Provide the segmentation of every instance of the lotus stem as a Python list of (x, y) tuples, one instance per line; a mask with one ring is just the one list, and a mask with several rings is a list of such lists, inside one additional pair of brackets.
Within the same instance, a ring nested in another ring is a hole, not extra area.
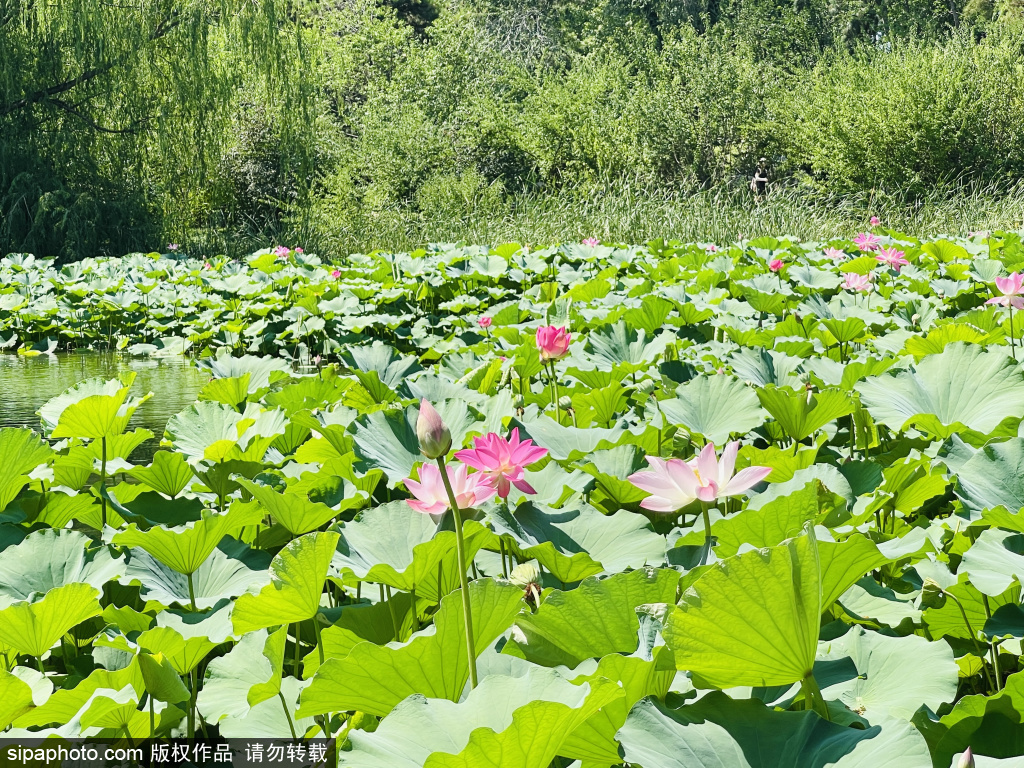
[(278, 689), (278, 696), (282, 704), (292, 737), (294, 739), (298, 739), (287, 703), (282, 692)]
[[(960, 600), (946, 590), (945, 595), (950, 599), (952, 599), (959, 609), (975, 648), (978, 655), (983, 661), (986, 655), (982, 650), (976, 634), (973, 629), (965, 610)], [(991, 690), (995, 690), (995, 684), (989, 671), (983, 662), (982, 667), (987, 681)]]
[(300, 624), (297, 622), (293, 624), (294, 638), (293, 671), (294, 676), (301, 681), (300, 663), (301, 651), (299, 637), (299, 630)]
[(191, 608), (193, 612), (197, 612), (197, 606), (195, 598), (193, 579), (193, 574), (191, 573), (186, 574)]
[(1016, 361), (1015, 347), (1014, 336), (1013, 317), (1014, 311), (1012, 305), (1010, 305), (1009, 310), (1010, 341), (1011, 351), (1014, 360)]
[(154, 699), (152, 695), (153, 694), (149, 694), (149, 700), (148, 704), (150, 724), (150, 739), (155, 738), (155, 720)]
[(825, 701), (812, 671), (805, 676), (801, 682), (801, 688), (806, 700), (811, 706), (811, 708), (827, 721), (831, 720), (826, 701)]
[(104, 491), (104, 487), (106, 482), (106, 435), (101, 438), (101, 449), (102, 453), (101, 460), (101, 479), (100, 483), (101, 517), (101, 529), (106, 527), (107, 515), (106, 499)]
[(448, 477), (444, 456), (438, 456), (436, 460), (454, 517), (455, 526), (458, 568), (462, 598), (462, 603), (470, 677), (471, 688), (476, 688), (478, 684), (478, 679), (470, 597), (467, 570), (461, 512)]
[(319, 613), (313, 617), (314, 629), (319, 656), (319, 660), (321, 667), (325, 662), (325, 653), (323, 644), (319, 619)]
[(392, 594), (390, 586), (386, 585), (383, 587), (386, 591), (386, 601), (388, 605), (394, 632), (396, 642), (401, 640), (400, 628), (395, 607), (392, 598)]
[(508, 579), (509, 575), (509, 570), (506, 561), (506, 554), (503, 537), (499, 537), (499, 545), (502, 567), (503, 578)]
[[(997, 692), (1002, 689), (1001, 682), (1001, 673), (998, 658), (998, 648), (996, 643), (993, 639), (990, 644), (991, 657), (995, 679), (996, 689)], [(992, 615), (987, 595), (982, 594), (983, 603), (987, 618), (991, 619)]]
[(704, 549), (701, 556), (700, 565), (705, 565), (710, 554), (712, 543), (711, 525), (709, 513), (709, 508), (706, 502), (701, 501), (701, 506), (702, 514), (705, 530), (705, 542)]

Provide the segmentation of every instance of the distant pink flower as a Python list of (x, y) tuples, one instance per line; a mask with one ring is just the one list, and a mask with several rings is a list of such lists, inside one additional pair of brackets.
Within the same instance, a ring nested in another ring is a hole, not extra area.
[(167, 247), (168, 251), (175, 251), (179, 250), (180, 246), (179, 244), (175, 243), (170, 243)]
[(537, 329), (536, 340), (541, 360), (545, 362), (553, 360), (559, 360), (567, 355), (571, 339), (571, 334), (567, 332), (566, 327), (543, 326)]
[(207, 262), (204, 262), (204, 268), (207, 269), (211, 269), (213, 268), (211, 263), (209, 261), (205, 261)]
[(770, 261), (768, 265), (770, 271), (776, 273), (780, 271), (784, 265), (783, 260), (777, 258)]
[(518, 429), (514, 427), (508, 440), (493, 432), (481, 437), (474, 438), (474, 448), (461, 450), (455, 454), (455, 458), (478, 470), (490, 480), (500, 498), (506, 498), (510, 491), (510, 485), (514, 485), (522, 492), (532, 494), (537, 492), (524, 478), (524, 467), (534, 463), (548, 454), (547, 449), (533, 445), (532, 439), (520, 440)]
[(717, 246), (714, 244), (709, 244), (705, 246), (705, 250), (708, 252), (713, 253), (717, 252)]
[(874, 234), (865, 232), (859, 234), (854, 238), (854, 242), (861, 251), (871, 251), (879, 249), (880, 238)]
[(279, 259), (286, 258), (290, 253), (290, 249), (284, 246), (278, 246), (273, 249), (272, 253)]
[(341, 278), (341, 273), (340, 269), (335, 269), (330, 272), (332, 278), (337, 279)]
[(303, 248), (299, 247), (297, 247), (293, 249), (295, 254), (303, 254), (304, 252)]
[(880, 219), (876, 216), (872, 216), (869, 222), (871, 226), (879, 226), (880, 224)]
[(968, 237), (971, 238), (977, 237), (983, 239), (989, 238), (991, 233), (987, 230), (981, 230), (975, 231), (968, 232)]
[(492, 324), (492, 318), (488, 316), (481, 316), (477, 321), (478, 326), (485, 329), (490, 327)]
[(680, 459), (663, 459), (651, 456), (646, 457), (651, 470), (635, 472), (627, 478), (635, 487), (652, 494), (641, 501), (640, 507), (658, 512), (675, 512), (695, 500), (709, 502), (743, 493), (766, 478), (772, 471), (771, 467), (751, 466), (734, 474), (739, 442), (735, 440), (726, 446), (719, 461), (713, 443), (708, 443), (697, 457), (687, 462)]
[(829, 258), (835, 263), (839, 263), (846, 260), (847, 254), (842, 250), (834, 247), (831, 247), (824, 249), (824, 255)]
[(909, 261), (905, 259), (905, 253), (897, 249), (893, 246), (890, 246), (881, 250), (876, 259), (878, 262), (883, 263), (894, 269), (898, 272), (902, 266), (908, 265)]
[(1007, 307), (1011, 306), (1017, 309), (1024, 308), (1024, 297), (1020, 296), (1024, 293), (1024, 273), (1014, 273), (1006, 277), (999, 277), (995, 278), (996, 287), (1003, 295), (989, 299), (985, 304), (993, 304)]
[(582, 244), (586, 246), (595, 247), (600, 245), (600, 240), (597, 238), (591, 237), (583, 240)]
[[(419, 468), (419, 482), (407, 478), (402, 481), (415, 498), (408, 500), (410, 507), (419, 512), (426, 514), (440, 514), (451, 507), (439, 468), (432, 464), (422, 464)], [(487, 478), (481, 473), (469, 474), (466, 465), (461, 464), (454, 466), (446, 466), (446, 472), (459, 508), (463, 509), (475, 506), (493, 497), (496, 491)]]
[(868, 291), (871, 287), (871, 281), (869, 276), (855, 273), (844, 273), (844, 282), (842, 287), (847, 290), (858, 291)]

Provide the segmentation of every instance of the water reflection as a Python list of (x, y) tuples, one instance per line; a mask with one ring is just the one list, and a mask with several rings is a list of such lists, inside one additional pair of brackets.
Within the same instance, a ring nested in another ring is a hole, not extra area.
[(130, 456), (133, 462), (148, 462), (156, 450), (168, 419), (191, 405), (202, 387), (210, 379), (209, 375), (195, 368), (188, 359), (179, 357), (154, 359), (125, 357), (96, 352), (81, 352), (27, 357), (11, 354), (0, 354), (0, 427), (28, 427), (41, 432), (40, 420), (36, 412), (49, 399), (90, 377), (115, 378), (123, 371), (135, 371), (137, 376), (131, 392), (137, 396), (153, 391), (153, 397), (138, 409), (130, 422), (129, 429), (146, 428), (155, 434), (155, 438), (143, 444)]

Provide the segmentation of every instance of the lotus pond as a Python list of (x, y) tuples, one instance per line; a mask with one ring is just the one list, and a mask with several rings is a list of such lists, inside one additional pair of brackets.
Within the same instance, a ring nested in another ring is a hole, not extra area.
[(1024, 357), (1024, 246), (1017, 232), (922, 240), (875, 225), (852, 241), (809, 242), (769, 239), (717, 245), (658, 241), (630, 248), (589, 242), (546, 249), (435, 246), (412, 253), (354, 255), (334, 265), (287, 247), (255, 254), (243, 263), (206, 261), (175, 253), (88, 260), (65, 268), (27, 255), (0, 259), (0, 385), (4, 394), (0, 452), (0, 739), (46, 736), (336, 736), (341, 765), (362, 768), (539, 768), (928, 767), (1024, 765), (1024, 606)]

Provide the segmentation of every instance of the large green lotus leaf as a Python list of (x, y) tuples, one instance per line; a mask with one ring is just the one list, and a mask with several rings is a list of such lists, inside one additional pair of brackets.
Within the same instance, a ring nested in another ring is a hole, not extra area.
[[(200, 401), (168, 420), (165, 430), (167, 440), (191, 462), (207, 459), (215, 462), (231, 458), (245, 458), (236, 454), (239, 448), (248, 448), (247, 437), (263, 436), (264, 440), (253, 440), (257, 447), (268, 445), (277, 435), (283, 433), (285, 425), (282, 411), (266, 412), (273, 414), (280, 414), (281, 424), (271, 423), (266, 419), (256, 427), (262, 415), (258, 405), (250, 403), (243, 413), (239, 413), (229, 406), (213, 401)], [(259, 461), (263, 456), (259, 455), (252, 458)]]
[[(227, 537), (192, 574), (194, 602), (199, 610), (213, 607), (223, 600), (241, 595), (249, 590), (263, 587), (268, 581), (269, 554), (248, 548), (243, 544)], [(190, 605), (190, 593), (187, 576), (163, 564), (144, 551), (133, 552), (121, 583), (140, 585), (147, 600), (166, 606), (175, 604)]]
[[(413, 694), (458, 701), (469, 678), (461, 595), (453, 593), (442, 599), (440, 609), (434, 617), (435, 631), (418, 633), (409, 643), (399, 646), (379, 646), (367, 641), (356, 645), (345, 659), (329, 659), (317, 672), (309, 688), (303, 691), (299, 715), (304, 716), (344, 710), (356, 710), (380, 716), (387, 715), (400, 701)], [(472, 581), (469, 588), (476, 648), (483, 650), (508, 629), (523, 606), (523, 590), (510, 585), (500, 585), (489, 579)]]
[(1007, 678), (1003, 690), (991, 696), (968, 695), (959, 700), (950, 712), (938, 718), (925, 711), (919, 712), (914, 719), (914, 723), (928, 742), (936, 766), (951, 765), (953, 755), (971, 746), (976, 754), (1002, 758), (1024, 755), (1024, 673), (1018, 672)]
[(396, 388), (409, 377), (422, 370), (415, 356), (402, 355), (392, 347), (378, 341), (368, 346), (346, 346), (340, 354), (350, 368), (363, 372), (376, 372), (381, 382), (392, 388)]
[(1024, 438), (1012, 438), (1006, 441), (989, 443), (979, 450), (972, 449), (954, 436), (942, 448), (937, 460), (945, 464), (955, 478), (955, 492), (969, 512), (976, 513), (1004, 506), (1010, 513), (1018, 513), (1024, 506)]
[(125, 531), (114, 534), (111, 540), (114, 545), (141, 548), (172, 570), (185, 575), (196, 572), (223, 539), (248, 525), (258, 524), (262, 519), (262, 511), (242, 505), (232, 505), (227, 512), (222, 514), (212, 511), (206, 511), (200, 520), (174, 527), (156, 526), (146, 530), (140, 530), (136, 523), (131, 523)]
[(550, 461), (540, 470), (525, 470), (524, 477), (536, 493), (528, 494), (512, 486), (507, 500), (510, 507), (515, 508), (522, 502), (531, 501), (556, 507), (562, 505), (575, 494), (584, 492), (596, 482), (590, 475), (578, 469), (567, 472), (556, 461)]
[[(406, 501), (396, 501), (363, 511), (357, 520), (345, 524), (340, 530), (341, 540), (333, 559), (333, 567), (341, 573), (349, 573), (358, 580), (382, 583), (404, 591), (416, 591), (423, 597), (436, 595), (438, 587), (438, 566), (442, 564), (442, 571), (454, 571), (456, 567), (456, 537), (454, 531), (439, 530), (431, 518), (412, 509)], [(486, 540), (486, 533), (480, 525), (468, 520), (464, 528), (467, 561), (471, 561)]]
[(616, 574), (605, 579), (587, 578), (575, 589), (566, 592), (554, 591), (544, 601), (536, 613), (520, 615), (516, 623), (519, 630), (502, 651), (545, 666), (565, 665), (573, 668), (585, 659), (600, 658), (613, 653), (632, 653), (637, 650), (640, 625), (635, 609), (640, 605), (656, 603), (673, 603), (680, 574), (672, 569), (642, 569), (627, 573)]
[(571, 583), (602, 572), (614, 573), (629, 568), (639, 568), (645, 565), (659, 565), (665, 561), (665, 542), (663, 537), (652, 530), (648, 518), (622, 509), (607, 516), (580, 501), (557, 511), (538, 504), (522, 504), (513, 512), (500, 508), (489, 512), (488, 519), (496, 533), (510, 535), (522, 559), (536, 559), (563, 583)]
[(331, 561), (340, 536), (333, 532), (316, 532), (304, 535), (292, 541), (275, 556), (270, 566), (271, 582), (256, 594), (246, 593), (236, 601), (232, 614), (232, 622), (236, 633), (241, 634), (268, 627), (307, 620), (317, 614)]
[(76, 715), (97, 691), (108, 690), (120, 691), (129, 686), (135, 693), (136, 701), (145, 691), (144, 680), (138, 663), (133, 659), (129, 665), (119, 670), (112, 671), (97, 669), (93, 671), (73, 688), (56, 690), (43, 702), (14, 721), (16, 727), (23, 728), (37, 727), (52, 724), (64, 725), (73, 722)]
[(897, 431), (913, 427), (941, 438), (965, 429), (977, 431), (983, 435), (991, 434), (1006, 420), (1019, 421), (1024, 415), (1024, 379), (1015, 363), (1003, 354), (986, 351), (980, 346), (956, 342), (947, 346), (943, 352), (927, 356), (911, 370), (902, 370), (864, 379), (856, 387), (861, 396), (861, 401), (875, 420)]
[(222, 718), (229, 715), (235, 718), (244, 718), (252, 707), (277, 695), (281, 688), (282, 670), (288, 628), (282, 627), (271, 634), (262, 629), (248, 633), (226, 654), (215, 659), (207, 666), (203, 686), (198, 695), (197, 706), (206, 721), (215, 724)]
[(120, 578), (125, 572), (125, 560), (114, 558), (106, 547), (93, 547), (93, 541), (84, 534), (71, 530), (43, 529), (30, 534), (19, 544), (8, 548), (0, 554), (0, 605), (6, 599), (10, 601), (31, 600), (65, 584), (84, 583), (99, 589), (108, 581)]
[(0, 428), (0, 466), (4, 467), (4, 472), (0, 480), (0, 511), (4, 510), (28, 482), (28, 474), (41, 465), (47, 463), (53, 456), (53, 451), (35, 432), (26, 429)]
[(649, 698), (636, 705), (618, 734), (627, 762), (647, 768), (822, 768), (829, 765), (838, 768), (929, 768), (931, 761), (924, 739), (908, 724), (889, 720), (884, 727), (874, 726), (864, 730), (845, 727), (826, 721), (812, 712), (774, 712), (756, 700), (735, 701), (718, 692), (712, 692), (693, 705), (674, 711)]
[(757, 396), (765, 410), (775, 419), (787, 435), (797, 441), (805, 439), (829, 423), (854, 411), (854, 402), (848, 393), (838, 388), (827, 388), (815, 393), (793, 390), (788, 387), (779, 387), (770, 385), (757, 390)]
[(960, 570), (967, 573), (972, 584), (981, 592), (990, 597), (1001, 596), (1013, 583), (1024, 584), (1024, 534), (992, 529), (986, 529), (964, 554)]
[(32, 603), (17, 603), (0, 611), (0, 642), (24, 654), (41, 657), (68, 631), (82, 622), (102, 612), (97, 599), (101, 591), (90, 585), (82, 583), (71, 583), (52, 589), (39, 601)]
[(168, 451), (159, 451), (154, 454), (152, 462), (149, 466), (138, 467), (125, 472), (130, 476), (149, 487), (173, 499), (186, 488), (193, 478), (193, 471), (181, 454)]
[[(937, 639), (944, 636), (969, 640), (986, 625), (990, 613), (997, 614), (999, 608), (1005, 605), (1015, 606), (1020, 603), (1021, 588), (1015, 585), (998, 596), (987, 597), (968, 581), (966, 572), (959, 575), (959, 582), (951, 586), (944, 586), (947, 592), (958, 600), (947, 599), (942, 608), (929, 608), (924, 611), (923, 619), (933, 638)], [(971, 632), (968, 631), (964, 619), (964, 613), (971, 626)], [(964, 609), (962, 614), (959, 605)]]
[(659, 402), (659, 407), (669, 423), (684, 426), (688, 431), (702, 436), (707, 440), (719, 445), (724, 444), (732, 434), (743, 435), (763, 423), (766, 416), (753, 390), (735, 377), (725, 375), (701, 376), (677, 387), (676, 397)]
[(394, 486), (404, 478), (412, 476), (415, 465), (424, 460), (421, 454), (415, 428), (419, 408), (411, 406), (403, 411), (376, 412), (360, 417), (354, 425), (355, 450), (363, 471), (375, 468), (385, 472), (390, 485)]
[(820, 614), (867, 571), (888, 560), (869, 539), (856, 535), (842, 543), (817, 541), (809, 526), (806, 534), (770, 548), (746, 552), (719, 562), (701, 575), (669, 613), (664, 635), (680, 669), (689, 669), (716, 687), (784, 685), (802, 680), (813, 668)]
[[(117, 486), (102, 488), (101, 493), (108, 503), (108, 516), (112, 508), (124, 521), (135, 524), (143, 530), (162, 525), (169, 527), (180, 526), (201, 520), (206, 509), (199, 498), (182, 498), (170, 499), (155, 491), (147, 491), (145, 485), (122, 483)], [(89, 513), (96, 512), (90, 508)]]
[(254, 394), (269, 386), (271, 377), (275, 372), (290, 373), (291, 369), (289, 362), (281, 358), (246, 355), (238, 358), (225, 354), (220, 354), (215, 357), (196, 359), (196, 365), (201, 368), (209, 370), (212, 376), (217, 379), (242, 377), (245, 373), (249, 375), (249, 394)]
[(161, 611), (156, 618), (157, 626), (143, 630), (135, 640), (139, 648), (154, 654), (162, 654), (180, 676), (189, 674), (215, 647), (233, 638), (230, 616), (230, 601), (224, 598), (209, 612), (185, 612), (170, 610)]
[(616, 734), (625, 723), (630, 710), (640, 699), (649, 696), (662, 700), (668, 692), (675, 676), (674, 664), (668, 659), (658, 658), (672, 655), (665, 646), (659, 646), (651, 659), (617, 654), (610, 654), (600, 660), (594, 674), (574, 679), (574, 683), (579, 684), (589, 679), (603, 678), (618, 683), (623, 690), (625, 696), (606, 705), (575, 730), (565, 743), (562, 752), (566, 756), (595, 763), (613, 765), (620, 759)]
[(568, 735), (598, 709), (621, 697), (622, 690), (604, 680), (575, 686), (554, 671), (534, 668), (519, 676), (489, 676), (460, 703), (415, 695), (397, 705), (374, 732), (350, 731), (351, 751), (345, 753), (343, 761), (348, 768), (418, 768), (422, 766), (471, 766), (475, 768), (527, 768), (550, 765)]
[(648, 339), (647, 332), (642, 329), (638, 331), (627, 327), (623, 320), (612, 325), (603, 327), (589, 334), (586, 340), (587, 356), (601, 370), (610, 370), (623, 363), (630, 364), (639, 368), (654, 362), (662, 353), (671, 339), (670, 335), (664, 334)]
[(914, 607), (914, 594), (902, 595), (880, 584), (870, 576), (865, 576), (843, 593), (837, 601), (849, 617), (856, 621), (863, 621), (869, 624), (874, 623), (896, 629), (908, 621), (907, 628), (912, 624), (919, 624), (924, 616), (922, 610)]
[(159, 653), (154, 655), (142, 652), (138, 654), (139, 667), (143, 677), (146, 690), (155, 700), (172, 703), (177, 703), (188, 701), (190, 697), (190, 693), (183, 683), (178, 673), (168, 659)]
[[(333, 509), (325, 504), (311, 501), (302, 494), (296, 493), (282, 493), (272, 487), (256, 483), (240, 477), (235, 479), (239, 485), (248, 490), (265, 510), (293, 536), (304, 534), (319, 528), (339, 514), (339, 510)], [(347, 501), (352, 502), (346, 506), (351, 506), (367, 498), (366, 494), (357, 490)]]
[(135, 372), (127, 372), (122, 380), (87, 379), (62, 394), (50, 399), (39, 411), (42, 423), (52, 438), (72, 437), (83, 438), (99, 438), (117, 435), (123, 432), (135, 410), (153, 394), (148, 394), (141, 398), (129, 398), (128, 394), (135, 377)]
[[(243, 739), (290, 738), (293, 730), (300, 737), (316, 724), (313, 718), (298, 718), (296, 714), (299, 696), (306, 683), (293, 677), (286, 677), (281, 682), (281, 695), (255, 705), (240, 719), (227, 714), (218, 722), (218, 729), (221, 737)], [(285, 715), (284, 706), (288, 707), (289, 715)], [(282, 705), (281, 696), (286, 703)]]
[(547, 448), (552, 459), (559, 461), (575, 461), (585, 457), (597, 450), (613, 448), (626, 431), (625, 427), (617, 425), (609, 429), (599, 428), (584, 429), (568, 426), (562, 426), (545, 414), (533, 419), (513, 419), (509, 427), (518, 427), (521, 439), (531, 438), (535, 444)]
[(32, 687), (22, 679), (4, 670), (0, 670), (0, 730), (5, 729), (17, 718), (32, 709), (34, 704)]
[(825, 700), (837, 699), (873, 724), (880, 724), (890, 716), (909, 721), (923, 704), (935, 712), (943, 704), (953, 701), (957, 694), (958, 670), (951, 647), (945, 642), (931, 642), (915, 635), (893, 638), (855, 626), (847, 634), (819, 646), (817, 661), (836, 661), (849, 657), (856, 669), (856, 677), (821, 688)]

